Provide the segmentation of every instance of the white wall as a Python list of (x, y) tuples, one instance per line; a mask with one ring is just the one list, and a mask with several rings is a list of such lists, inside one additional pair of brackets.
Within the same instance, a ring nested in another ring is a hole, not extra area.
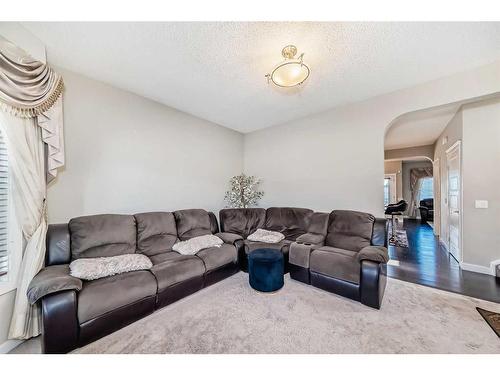
[[(497, 99), (463, 106), (463, 152), (462, 157), (463, 163), (462, 167), (463, 179), (463, 263), (477, 265), (486, 269), (490, 268), (490, 262), (500, 259), (500, 99)], [(486, 209), (475, 209), (475, 200), (488, 200), (490, 206)]]
[(434, 146), (432, 143), (431, 145), (419, 146), (404, 148), (399, 149), (385, 150), (384, 154), (385, 156), (385, 160), (392, 160), (417, 158), (426, 157), (430, 159), (428, 160), (433, 160)]
[(147, 99), (87, 78), (60, 68), (56, 68), (63, 76), (65, 82), (64, 103), (66, 166), (48, 189), (49, 222), (66, 222), (74, 216), (103, 213), (132, 213), (190, 208), (204, 208), (208, 210), (217, 210), (223, 207), (223, 198), (230, 177), (242, 172), (243, 135), (239, 133), (173, 109)]
[(344, 208), (362, 210), (378, 215), (383, 214), (384, 135), (386, 128), (396, 117), (409, 112), (500, 92), (500, 61), (486, 66), (407, 89), (337, 108), (278, 126), (254, 132), (245, 136), (244, 172), (261, 177), (265, 194), (261, 206), (282, 205), (302, 206), (318, 210), (327, 210)]
[(402, 162), (401, 160), (397, 160), (387, 161), (387, 159), (384, 163), (384, 173), (387, 174), (396, 174), (396, 201), (403, 199), (403, 193), (402, 170)]

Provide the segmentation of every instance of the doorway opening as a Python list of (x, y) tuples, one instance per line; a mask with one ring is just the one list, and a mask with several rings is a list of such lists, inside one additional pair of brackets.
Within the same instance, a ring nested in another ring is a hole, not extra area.
[(384, 207), (398, 203), (403, 200), (407, 203), (399, 221), (402, 229), (407, 237), (406, 247), (397, 243), (389, 247), (390, 260), (387, 269), (388, 276), (412, 282), (499, 302), (498, 289), (494, 277), (461, 269), (462, 255), (462, 176), (461, 171), (462, 155), (461, 132), (457, 131), (461, 124), (461, 105), (455, 104), (406, 114), (394, 120), (386, 132), (384, 144)]

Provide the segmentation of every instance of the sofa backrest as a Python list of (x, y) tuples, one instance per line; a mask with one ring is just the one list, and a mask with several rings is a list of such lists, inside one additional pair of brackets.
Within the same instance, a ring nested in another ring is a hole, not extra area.
[[(133, 215), (117, 215), (111, 214), (86, 216), (74, 218), (67, 224), (50, 224), (46, 236), (46, 251), (45, 266), (67, 264), (72, 260), (80, 258), (103, 257), (138, 252), (149, 256), (153, 256), (163, 252), (170, 251), (174, 243), (180, 239), (177, 233), (177, 222), (174, 213), (168, 212), (152, 212)], [(202, 210), (181, 210), (177, 215), (183, 226), (184, 233), (182, 237), (186, 239), (203, 234), (218, 233), (217, 219), (213, 213)], [(200, 226), (194, 225), (191, 229), (187, 229), (186, 220), (192, 224), (198, 221), (194, 219), (198, 214), (202, 218)], [(208, 215), (208, 224), (205, 222)]]
[(71, 242), (68, 222), (63, 224), (49, 224), (46, 237), (46, 243), (45, 266), (67, 264), (71, 262), (71, 251), (70, 244)]
[(102, 215), (97, 215), (78, 217), (70, 220), (69, 227), (71, 242), (71, 259), (103, 257), (135, 253), (136, 249), (136, 225), (134, 215), (128, 215), (104, 214)]
[(308, 232), (311, 218), (314, 212), (312, 210), (303, 208), (281, 207), (271, 207), (266, 210), (266, 214), (265, 229), (279, 232), (285, 235), (285, 239), (294, 241), (299, 236)]
[(178, 241), (175, 217), (172, 212), (148, 212), (134, 215), (137, 227), (137, 252), (148, 256), (152, 256), (172, 250), (172, 246)]
[(328, 230), (325, 245), (352, 251), (358, 251), (367, 246), (371, 245), (373, 231), (375, 219), (373, 215), (366, 213), (354, 211), (340, 210), (334, 210), (329, 214)]
[(215, 233), (213, 223), (208, 212), (202, 209), (188, 209), (184, 210), (179, 210), (174, 212), (177, 229), (177, 236), (182, 242), (191, 238), (203, 235)]
[(224, 209), (220, 210), (219, 214), (221, 230), (223, 232), (238, 234), (244, 238), (253, 233), (256, 229), (264, 227), (266, 214), (266, 210), (262, 208), (232, 208), (228, 209)]
[(428, 198), (426, 199), (420, 200), (420, 206), (425, 207), (429, 209), (433, 209), (434, 203), (434, 199), (432, 198)]
[(314, 212), (311, 216), (309, 226), (307, 232), (313, 233), (316, 234), (320, 234), (326, 236), (328, 227), (329, 219), (329, 213), (319, 212)]
[(219, 226), (218, 221), (216, 216), (213, 212), (209, 211), (208, 213), (211, 227), (211, 233), (214, 234), (219, 232)]
[(384, 218), (375, 218), (375, 219), (371, 241), (371, 245), (376, 246), (382, 246), (387, 247), (388, 237), (387, 239), (388, 227), (388, 220)]

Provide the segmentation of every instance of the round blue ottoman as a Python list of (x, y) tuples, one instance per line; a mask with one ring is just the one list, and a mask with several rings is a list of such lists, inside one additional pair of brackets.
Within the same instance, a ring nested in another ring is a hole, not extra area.
[(283, 287), (284, 283), (284, 260), (282, 252), (276, 249), (263, 248), (252, 251), (248, 256), (248, 262), (249, 282), (251, 287), (256, 290), (263, 292), (270, 292), (275, 291)]

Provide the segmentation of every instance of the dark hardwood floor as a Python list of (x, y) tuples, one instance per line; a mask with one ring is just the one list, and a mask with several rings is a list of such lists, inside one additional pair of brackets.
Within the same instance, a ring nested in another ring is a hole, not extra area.
[[(467, 271), (460, 269), (458, 263), (439, 242), (432, 229), (428, 224), (421, 224), (419, 220), (405, 219), (403, 225), (408, 237), (409, 247), (405, 248), (389, 246), (389, 253), (392, 261), (387, 267), (387, 273), (389, 277), (432, 287), (495, 302), (500, 303), (500, 283), (497, 278), (488, 275)], [(399, 262), (399, 264), (390, 265)]]

